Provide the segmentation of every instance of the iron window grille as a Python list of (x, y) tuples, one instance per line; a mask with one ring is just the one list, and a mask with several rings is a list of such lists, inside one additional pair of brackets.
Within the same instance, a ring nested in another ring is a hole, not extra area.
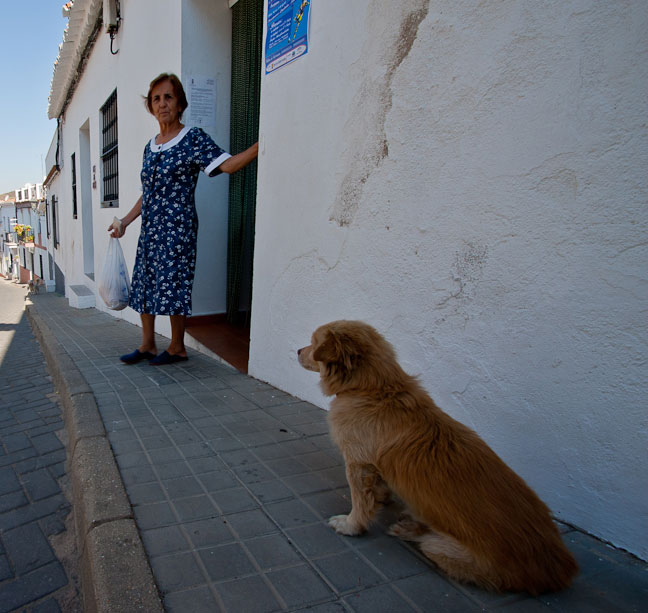
[(50, 232), (50, 220), (49, 222), (50, 208), (49, 199), (45, 199), (46, 210), (45, 214), (46, 224), (46, 231), (47, 239), (49, 239), (51, 235)]
[(72, 186), (72, 190), (73, 218), (77, 219), (78, 214), (77, 205), (77, 186), (76, 175), (75, 152), (71, 156), (71, 166)]
[(58, 215), (57, 198), (53, 194), (52, 199), (52, 230), (54, 242), (54, 246), (56, 249), (59, 245), (58, 226), (58, 218), (57, 220)]
[(102, 122), (102, 152), (101, 156), (102, 160), (103, 194), (103, 206), (109, 207), (118, 206), (119, 185), (118, 176), (118, 132), (117, 109), (117, 92), (115, 89), (106, 102), (101, 108)]

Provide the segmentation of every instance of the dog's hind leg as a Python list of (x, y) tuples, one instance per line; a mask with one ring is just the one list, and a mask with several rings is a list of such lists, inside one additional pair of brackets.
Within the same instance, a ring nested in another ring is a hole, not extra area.
[(419, 541), (423, 535), (430, 533), (430, 528), (425, 524), (417, 520), (407, 511), (405, 511), (399, 516), (397, 521), (388, 528), (387, 533), (402, 539), (410, 541)]
[(352, 501), (352, 509), (349, 515), (339, 515), (331, 517), (328, 523), (339, 533), (351, 536), (360, 534), (365, 531), (377, 512), (390, 497), (390, 490), (374, 467), (365, 465), (351, 463), (347, 464), (346, 471), (347, 480), (350, 488)]

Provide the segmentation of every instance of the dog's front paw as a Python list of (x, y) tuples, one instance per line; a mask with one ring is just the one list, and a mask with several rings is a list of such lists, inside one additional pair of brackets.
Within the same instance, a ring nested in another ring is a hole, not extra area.
[(362, 527), (356, 525), (349, 521), (349, 515), (337, 515), (331, 517), (328, 522), (328, 525), (334, 529), (338, 533), (350, 536), (360, 535), (364, 531)]

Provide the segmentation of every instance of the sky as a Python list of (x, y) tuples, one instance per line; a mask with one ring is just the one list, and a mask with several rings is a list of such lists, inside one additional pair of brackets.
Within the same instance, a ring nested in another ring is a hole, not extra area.
[(45, 158), (56, 127), (56, 121), (47, 119), (48, 99), (54, 64), (67, 22), (62, 13), (63, 0), (22, 0), (9, 2), (3, 0), (0, 37), (0, 194), (22, 187), (26, 183), (37, 183), (42, 181), (46, 173)]

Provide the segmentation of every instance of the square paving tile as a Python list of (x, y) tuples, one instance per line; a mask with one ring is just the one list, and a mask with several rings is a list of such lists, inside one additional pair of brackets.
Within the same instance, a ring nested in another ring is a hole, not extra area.
[(158, 464), (155, 468), (161, 480), (164, 480), (191, 475), (192, 471), (188, 463), (183, 460), (178, 460), (178, 461), (161, 464)]
[(432, 567), (411, 552), (394, 537), (384, 536), (363, 542), (363, 536), (356, 537), (342, 537), (349, 540), (351, 546), (357, 547), (360, 553), (391, 580), (399, 579), (431, 570)]
[(233, 470), (241, 481), (247, 484), (256, 483), (273, 480), (275, 476), (262, 464), (258, 463), (256, 464), (252, 464), (236, 467)]
[(187, 462), (196, 474), (200, 474), (208, 472), (212, 472), (225, 469), (226, 467), (223, 461), (218, 458), (211, 456), (213, 457), (201, 457), (188, 459)]
[(239, 449), (232, 451), (226, 451), (219, 454), (221, 459), (231, 468), (242, 466), (258, 464), (258, 460), (252, 452), (246, 449)]
[(219, 610), (219, 606), (211, 591), (208, 587), (204, 586), (193, 589), (170, 593), (165, 596), (164, 601), (165, 610), (169, 613), (213, 613)]
[(223, 514), (229, 514), (253, 509), (259, 506), (255, 500), (245, 488), (239, 487), (212, 493), (211, 494), (214, 500), (221, 510)]
[(319, 519), (308, 506), (298, 499), (289, 500), (266, 505), (265, 509), (272, 518), (283, 528), (292, 528), (298, 526), (319, 523)]
[(249, 489), (259, 500), (263, 504), (267, 504), (276, 501), (289, 499), (294, 497), (294, 494), (281, 480), (274, 480), (257, 483), (251, 483), (247, 485)]
[(206, 494), (197, 496), (173, 500), (172, 505), (178, 515), (181, 522), (186, 522), (200, 519), (217, 517), (220, 514), (211, 499)]
[(153, 557), (151, 560), (151, 565), (158, 585), (163, 594), (169, 592), (192, 587), (205, 583), (205, 578), (192, 552)]
[(166, 496), (162, 488), (158, 482), (147, 483), (127, 486), (127, 492), (132, 505), (134, 505), (166, 501)]
[[(310, 470), (302, 463), (293, 457), (287, 456), (289, 457), (282, 457), (275, 459), (266, 459), (265, 464), (276, 474), (280, 477), (305, 473)], [(261, 458), (264, 454), (259, 454), (258, 450), (254, 450)]]
[(307, 557), (323, 556), (330, 554), (342, 552), (347, 550), (347, 546), (344, 539), (347, 538), (339, 535), (329, 527), (322, 524), (315, 524), (309, 526), (296, 528), (287, 530), (288, 536)]
[(151, 462), (155, 465), (178, 461), (183, 459), (183, 457), (178, 450), (173, 447), (167, 447), (159, 449), (153, 449), (148, 452)]
[(142, 444), (145, 449), (149, 450), (154, 449), (158, 449), (171, 446), (173, 445), (173, 441), (169, 437), (165, 435), (159, 435), (155, 436), (142, 438)]
[[(395, 582), (394, 585), (411, 600), (424, 611), (437, 609), (451, 613), (475, 612), (484, 610), (483, 605), (479, 605), (438, 574), (430, 571)], [(494, 599), (487, 610), (498, 607)], [(492, 595), (502, 600), (502, 596)], [(506, 604), (503, 599), (501, 604)]]
[(233, 528), (238, 535), (242, 539), (273, 533), (278, 531), (277, 526), (259, 509), (238, 512), (226, 516), (225, 518)]
[(200, 484), (195, 478), (189, 476), (176, 479), (168, 479), (163, 481), (162, 484), (169, 496), (172, 500), (195, 495), (201, 494), (203, 493), (203, 489)]
[(352, 506), (350, 494), (348, 488), (332, 490), (321, 492), (304, 496), (304, 499), (322, 519), (327, 520), (333, 515), (348, 514)]
[(142, 531), (142, 538), (148, 554), (151, 556), (156, 556), (164, 554), (179, 552), (188, 550), (190, 547), (181, 529), (177, 526), (168, 526), (166, 527)]
[(303, 559), (298, 553), (281, 534), (271, 534), (265, 536), (247, 540), (243, 542), (260, 567), (264, 570), (270, 570), (274, 568), (291, 565), (298, 565), (303, 563)]
[(157, 528), (176, 523), (176, 517), (168, 503), (165, 502), (161, 503), (157, 503), (137, 506), (133, 508), (138, 527), (142, 530)]
[(315, 564), (339, 592), (343, 592), (354, 591), (364, 589), (384, 582), (384, 579), (369, 566), (366, 561), (355, 553), (349, 551), (317, 560)]
[(185, 524), (185, 528), (195, 548), (206, 548), (211, 546), (229, 543), (235, 540), (234, 536), (224, 520), (220, 518), (211, 518)]
[(282, 609), (271, 590), (259, 575), (218, 584), (216, 588), (223, 602), (228, 613), (271, 613), (275, 611), (281, 611)]
[(313, 472), (305, 474), (288, 476), (283, 479), (285, 484), (299, 494), (304, 495), (324, 491), (331, 490), (332, 484), (321, 471), (319, 472)]
[(240, 545), (236, 543), (200, 550), (199, 554), (210, 576), (213, 581), (220, 581), (237, 578), (255, 573), (255, 568)]
[(336, 596), (326, 585), (321, 579), (310, 567), (304, 565), (300, 566), (267, 573), (267, 577), (272, 583), (288, 606), (292, 607), (301, 605), (314, 604)]
[[(344, 601), (354, 612), (361, 613), (407, 613), (411, 611), (417, 611), (411, 605), (389, 586), (385, 585), (357, 592), (345, 597)], [(431, 610), (434, 611), (444, 611), (440, 607)]]
[(239, 485), (238, 481), (228, 470), (221, 470), (219, 471), (205, 473), (198, 475), (198, 479), (209, 492), (218, 492), (225, 489), (230, 489)]

